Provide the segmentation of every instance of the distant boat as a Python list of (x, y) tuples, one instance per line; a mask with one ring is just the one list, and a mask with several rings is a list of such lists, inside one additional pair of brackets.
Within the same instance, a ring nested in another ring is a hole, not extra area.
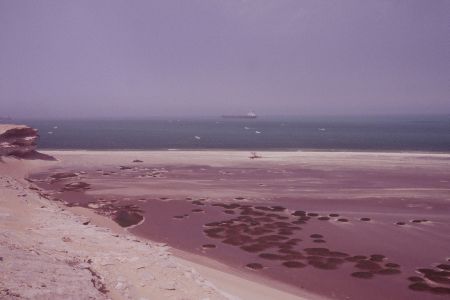
[(244, 115), (222, 115), (222, 118), (226, 118), (241, 119), (254, 119), (258, 117), (254, 112), (251, 111)]

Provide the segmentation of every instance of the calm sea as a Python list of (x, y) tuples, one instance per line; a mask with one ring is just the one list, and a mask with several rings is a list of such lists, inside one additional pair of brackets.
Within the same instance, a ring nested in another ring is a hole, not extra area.
[(41, 137), (39, 143), (40, 149), (202, 149), (280, 150), (322, 150), (333, 151), (342, 150), (377, 151), (423, 151), (450, 152), (450, 116), (386, 116), (382, 117), (262, 117), (255, 119), (191, 118), (156, 118), (140, 120), (16, 120), (39, 129)]

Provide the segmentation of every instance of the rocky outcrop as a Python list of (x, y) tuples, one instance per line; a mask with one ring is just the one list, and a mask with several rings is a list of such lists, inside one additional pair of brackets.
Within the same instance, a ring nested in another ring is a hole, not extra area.
[(54, 159), (47, 155), (42, 154), (36, 151), (38, 137), (39, 137), (37, 129), (32, 128), (24, 125), (10, 125), (0, 124), (0, 156), (13, 156), (21, 158), (51, 159)]

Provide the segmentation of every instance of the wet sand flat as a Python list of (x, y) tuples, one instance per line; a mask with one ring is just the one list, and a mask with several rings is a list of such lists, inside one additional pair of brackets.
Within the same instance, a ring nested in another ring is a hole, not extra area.
[(263, 152), (260, 159), (250, 159), (248, 152), (218, 151), (89, 152), (79, 151), (54, 151), (48, 153), (59, 159), (49, 170), (32, 175), (30, 179), (45, 197), (73, 206), (87, 207), (102, 215), (108, 216), (133, 233), (189, 253), (206, 257), (227, 265), (253, 278), (269, 279), (289, 286), (289, 290), (300, 295), (306, 291), (334, 299), (445, 299), (450, 292), (450, 158), (448, 154), (319, 152)]

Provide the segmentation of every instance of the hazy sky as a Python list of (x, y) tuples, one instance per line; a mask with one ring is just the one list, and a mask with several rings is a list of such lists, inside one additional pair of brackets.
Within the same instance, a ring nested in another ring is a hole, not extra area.
[(244, 113), (251, 109), (260, 114), (369, 114), (392, 113), (450, 113), (450, 38), (449, 29), (450, 1), (442, 0), (305, 1), (299, 0), (243, 0), (79, 1), (38, 1), (0, 0), (0, 114), (16, 117), (141, 117), (157, 115), (214, 115), (226, 113)]

